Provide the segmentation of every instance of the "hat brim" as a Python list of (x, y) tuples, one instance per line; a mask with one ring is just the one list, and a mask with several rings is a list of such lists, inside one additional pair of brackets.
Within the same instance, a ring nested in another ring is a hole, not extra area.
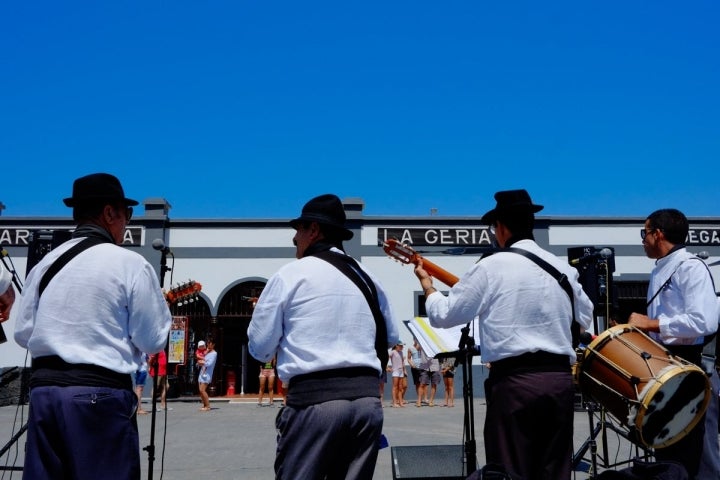
[(329, 226), (337, 230), (340, 235), (341, 240), (345, 241), (353, 238), (354, 233), (343, 226), (333, 222), (329, 221), (324, 217), (320, 217), (306, 214), (290, 221), (289, 223), (291, 227), (297, 230), (299, 224), (306, 222), (317, 222), (317, 223)]
[(497, 207), (489, 211), (483, 215), (481, 219), (481, 223), (487, 225), (491, 225), (496, 222), (497, 216), (499, 211), (508, 212), (529, 212), (536, 213), (542, 210), (545, 206), (541, 205), (529, 204), (531, 205), (514, 206), (506, 207), (499, 209)]
[(106, 201), (110, 203), (121, 201), (123, 203), (127, 206), (134, 206), (139, 205), (139, 202), (133, 199), (125, 198), (120, 199), (109, 197), (86, 197), (81, 199), (77, 199), (73, 197), (69, 197), (62, 200), (67, 207), (75, 207), (81, 205), (96, 204), (102, 201)]

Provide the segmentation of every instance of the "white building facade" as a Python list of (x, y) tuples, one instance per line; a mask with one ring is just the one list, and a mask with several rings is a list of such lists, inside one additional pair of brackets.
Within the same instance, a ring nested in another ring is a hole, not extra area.
[[(162, 253), (151, 246), (159, 238), (172, 252), (165, 257), (168, 270), (161, 278), (164, 288), (192, 293), (184, 304), (170, 307), (179, 321), (177, 328), (182, 331), (177, 344), (182, 351), (174, 368), (180, 390), (191, 394), (194, 390), (193, 348), (198, 340), (211, 336), (216, 339), (219, 358), (213, 393), (225, 394), (233, 383), (237, 394), (257, 392), (258, 363), (247, 355), (247, 330), (254, 303), (267, 280), (284, 264), (294, 260), (293, 231), (286, 219), (172, 219), (168, 202), (160, 197), (144, 200), (144, 216), (137, 212), (127, 230), (125, 245), (141, 254), (161, 272)], [(434, 215), (425, 217), (363, 216), (364, 202), (357, 198), (344, 199), (349, 228), (356, 234), (345, 245), (347, 252), (368, 267), (387, 289), (397, 318), (403, 320), (424, 314), (424, 299), (411, 267), (390, 259), (379, 243), (394, 237), (411, 246), (425, 258), (459, 277), (492, 246), (489, 230), (480, 223), (480, 217), (447, 217)], [(640, 235), (645, 218), (578, 218), (537, 216), (535, 238), (541, 247), (569, 260), (578, 259), (589, 253), (596, 255), (580, 262), (586, 290), (595, 301), (598, 329), (603, 330), (609, 315), (616, 316), (621, 323), (633, 311), (644, 312), (648, 278), (654, 262), (643, 254)], [(35, 262), (74, 227), (72, 218), (23, 218), (1, 215), (0, 220), (0, 239), (5, 267), (14, 270), (21, 289), (28, 265)], [(704, 257), (716, 279), (720, 265), (720, 218), (690, 218), (689, 250)], [(9, 342), (0, 345), (0, 367), (30, 366), (25, 351), (13, 342), (14, 317), (3, 324)], [(412, 340), (409, 330), (397, 325), (406, 343)], [(596, 254), (603, 248), (612, 249), (613, 255), (606, 259)], [(191, 280), (199, 284), (192, 288), (186, 283)]]

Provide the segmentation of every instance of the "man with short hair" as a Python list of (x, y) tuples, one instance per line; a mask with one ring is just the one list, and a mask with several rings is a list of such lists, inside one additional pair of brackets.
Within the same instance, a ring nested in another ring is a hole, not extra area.
[(293, 239), (298, 260), (285, 265), (270, 278), (256, 305), (248, 331), (250, 354), (264, 363), (277, 355), (277, 375), (287, 385), (286, 404), (275, 421), (278, 435), (275, 469), (276, 479), (372, 479), (376, 463), (383, 420), (383, 410), (378, 391), (379, 377), (387, 365), (389, 347), (396, 344), (399, 338), (386, 293), (371, 273), (344, 252), (343, 241), (353, 238), (353, 232), (345, 227), (346, 214), (339, 198), (331, 193), (313, 198), (304, 205), (301, 216), (289, 222), (296, 231)]
[(423, 401), (427, 404), (427, 395), (423, 396), (420, 395), (420, 377), (421, 371), (420, 367), (421, 359), (421, 347), (417, 339), (418, 338), (413, 338), (413, 345), (408, 347), (407, 359), (411, 369), (411, 374), (415, 388), (417, 397), (417, 406), (420, 406)]
[(137, 402), (131, 376), (140, 366), (144, 352), (157, 352), (166, 345), (171, 324), (171, 315), (161, 290), (156, 270), (137, 252), (120, 247), (136, 201), (125, 197), (121, 184), (115, 176), (103, 172), (82, 177), (74, 181), (71, 197), (63, 199), (66, 206), (73, 208), (73, 217), (77, 224), (71, 239), (51, 251), (29, 272), (17, 310), (15, 340), (20, 346), (28, 349), (32, 357), (27, 443), (23, 477), (35, 480), (69, 478), (80, 480), (124, 480), (140, 478), (140, 452), (136, 415)]
[[(719, 312), (712, 276), (704, 262), (685, 248), (685, 243), (689, 230), (689, 222), (683, 213), (676, 209), (661, 209), (649, 214), (641, 231), (642, 245), (648, 258), (655, 259), (647, 294), (648, 300), (647, 314), (631, 313), (628, 324), (647, 332), (673, 354), (703, 368), (702, 355), (705, 338), (717, 332)], [(690, 477), (702, 480), (711, 476), (718, 479), (717, 452), (704, 452), (705, 419), (703, 418), (687, 435), (668, 447), (655, 449), (655, 456), (657, 460), (679, 462), (685, 467)], [(700, 474), (700, 464), (702, 455), (710, 455), (714, 459), (711, 463), (712, 475)], [(714, 449), (717, 450), (717, 414), (713, 413), (715, 424), (708, 426)], [(709, 374), (717, 375), (711, 367)], [(717, 409), (717, 401), (710, 403)], [(717, 396), (716, 388), (711, 395)]]

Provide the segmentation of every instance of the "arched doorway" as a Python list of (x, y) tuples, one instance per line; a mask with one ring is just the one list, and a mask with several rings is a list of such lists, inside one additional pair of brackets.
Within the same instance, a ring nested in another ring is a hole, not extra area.
[(247, 349), (248, 341), (247, 331), (255, 304), (265, 286), (265, 282), (252, 280), (237, 284), (225, 293), (218, 307), (217, 323), (221, 338), (218, 350), (219, 365), (222, 376), (216, 378), (223, 381), (221, 392), (225, 393), (227, 389), (227, 379), (234, 376), (236, 380), (235, 393), (257, 393), (259, 388), (258, 374), (260, 363), (250, 356)]
[[(197, 294), (174, 302), (170, 305), (171, 314), (175, 317), (187, 317), (188, 321), (185, 355), (185, 364), (175, 364), (172, 371), (177, 381), (177, 392), (186, 395), (198, 394), (197, 375), (194, 353), (198, 341), (207, 337), (212, 333), (211, 328), (213, 321), (207, 301), (197, 291)], [(171, 383), (173, 378), (169, 376)]]

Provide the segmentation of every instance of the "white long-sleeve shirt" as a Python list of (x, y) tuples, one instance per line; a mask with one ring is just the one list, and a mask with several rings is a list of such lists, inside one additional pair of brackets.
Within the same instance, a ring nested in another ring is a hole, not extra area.
[(151, 266), (142, 256), (125, 248), (109, 243), (94, 246), (78, 254), (57, 273), (39, 298), (38, 293), (39, 282), (52, 263), (63, 253), (83, 238), (77, 238), (66, 242), (47, 254), (28, 275), (17, 310), (15, 340), (20, 346), (28, 348), (33, 358), (56, 355), (66, 362), (98, 365), (119, 373), (133, 373), (141, 365), (144, 352), (157, 352), (165, 347), (171, 323), (171, 314), (161, 291), (157, 275)]
[(703, 337), (717, 331), (720, 313), (710, 273), (701, 260), (682, 247), (666, 256), (657, 260), (651, 275), (647, 297), (649, 301), (667, 280), (672, 277), (670, 282), (652, 301), (648, 308), (648, 317), (659, 320), (660, 333), (651, 332), (651, 336), (661, 343), (668, 345), (690, 345), (702, 343)]
[[(256, 305), (248, 331), (250, 354), (259, 361), (268, 361), (277, 354), (277, 368), (279, 377), (286, 383), (296, 375), (331, 369), (354, 367), (371, 367), (381, 372), (375, 349), (375, 321), (367, 301), (357, 286), (334, 266), (324, 260), (310, 256), (292, 262), (284, 266), (270, 278)], [(384, 315), (389, 345), (397, 343), (399, 336), (386, 293), (370, 272), (366, 272), (376, 284), (381, 311)]]
[[(439, 292), (433, 292), (426, 300), (426, 310), (432, 326), (446, 328), (470, 322), (474, 317), (479, 316), (480, 345), (483, 362), (492, 362), (530, 352), (542, 351), (570, 356), (570, 363), (575, 361), (576, 355), (572, 347), (571, 324), (573, 316), (568, 295), (556, 279), (531, 260), (519, 254), (508, 252), (498, 252), (472, 266), (450, 290), (447, 297)], [(533, 253), (553, 266), (568, 277), (574, 293), (575, 318), (582, 327), (589, 328), (593, 317), (593, 304), (582, 289), (577, 270), (541, 248), (533, 240), (520, 240), (512, 245)]]

